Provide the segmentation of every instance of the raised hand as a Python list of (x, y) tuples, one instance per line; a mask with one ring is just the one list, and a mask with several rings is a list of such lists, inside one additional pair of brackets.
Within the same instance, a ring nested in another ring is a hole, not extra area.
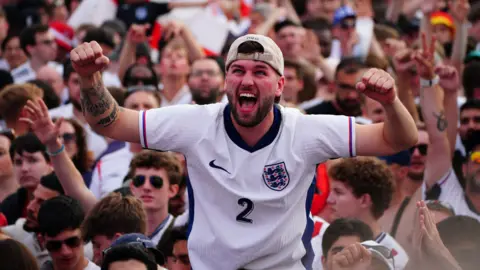
[(356, 84), (356, 90), (360, 92), (384, 105), (390, 104), (394, 101), (396, 97), (395, 82), (391, 75), (381, 69), (371, 68), (362, 76), (361, 81)]
[(423, 32), (421, 37), (422, 43), (422, 50), (415, 52), (414, 57), (415, 61), (417, 65), (417, 69), (419, 76), (423, 79), (428, 80), (432, 80), (435, 75), (434, 69), (435, 65), (434, 57), (435, 53), (435, 45), (436, 39), (432, 36), (429, 44), (427, 45), (426, 36)]
[(180, 36), (185, 29), (185, 25), (180, 21), (172, 20), (174, 21), (169, 21), (165, 26), (165, 39), (168, 40), (172, 39), (176, 37)]
[(400, 75), (410, 75), (409, 70), (416, 64), (413, 58), (413, 51), (408, 48), (404, 48), (395, 53), (393, 57), (393, 64), (395, 68), (395, 71)]
[(461, 23), (465, 22), (469, 13), (470, 9), (470, 5), (468, 1), (466, 0), (456, 0), (454, 1), (450, 1), (449, 4), (449, 12), (452, 16), (457, 22)]
[(427, 16), (436, 10), (437, 6), (437, 1), (435, 0), (424, 0), (422, 3), (421, 7), (422, 13), (425, 15), (423, 16)]
[(19, 121), (29, 124), (31, 129), (43, 144), (47, 145), (55, 145), (57, 141), (59, 133), (59, 129), (63, 121), (63, 118), (61, 118), (55, 123), (53, 123), (49, 115), (47, 106), (45, 104), (40, 98), (36, 102), (29, 100), (24, 108), (29, 112), (30, 116), (24, 118), (20, 118)]
[(127, 41), (133, 44), (137, 44), (145, 42), (148, 40), (146, 33), (150, 26), (149, 24), (145, 24), (141, 25), (137, 24), (132, 24), (130, 28), (129, 29), (127, 36)]
[(93, 41), (88, 43), (86, 42), (80, 45), (71, 51), (70, 57), (74, 70), (82, 77), (90, 77), (97, 72), (104, 70), (109, 64), (109, 59), (103, 55), (102, 49), (96, 41)]
[(440, 77), (439, 85), (443, 88), (445, 92), (452, 93), (456, 93), (460, 87), (460, 80), (459, 75), (456, 68), (452, 66), (446, 65), (439, 65), (435, 67), (435, 74), (436, 74)]
[(391, 57), (392, 57), (397, 53), (402, 50), (406, 49), (407, 47), (406, 43), (404, 41), (395, 39), (393, 38), (389, 38), (385, 41), (385, 45), (386, 45), (384, 50), (386, 54), (387, 55)]
[(333, 256), (328, 269), (333, 270), (365, 270), (370, 269), (372, 255), (366, 248), (359, 243), (354, 244), (350, 245), (345, 248), (340, 252), (334, 255)]

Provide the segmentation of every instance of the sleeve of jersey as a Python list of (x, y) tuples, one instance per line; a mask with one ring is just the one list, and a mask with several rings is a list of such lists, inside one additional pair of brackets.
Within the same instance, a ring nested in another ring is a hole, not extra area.
[(201, 106), (191, 105), (178, 105), (144, 111), (140, 111), (139, 116), (139, 128), (140, 140), (143, 148), (165, 151), (172, 151), (184, 153), (188, 148), (198, 140), (201, 131), (205, 129), (205, 111)]
[(303, 144), (303, 148), (308, 158), (309, 162), (313, 162), (315, 164), (321, 163), (329, 159), (344, 157), (353, 157), (356, 155), (355, 150), (355, 120), (353, 117), (326, 115), (307, 115), (302, 117), (301, 123), (297, 132), (301, 132), (301, 137), (306, 138)]

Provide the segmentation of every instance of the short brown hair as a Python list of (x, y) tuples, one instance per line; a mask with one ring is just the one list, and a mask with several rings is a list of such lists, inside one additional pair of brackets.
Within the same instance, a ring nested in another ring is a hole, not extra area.
[(297, 61), (288, 59), (285, 59), (284, 62), (284, 67), (288, 67), (294, 69), (296, 72), (297, 78), (303, 80), (304, 72), (302, 65)]
[(146, 222), (146, 214), (141, 201), (133, 196), (130, 195), (124, 196), (118, 193), (112, 193), (98, 202), (90, 211), (84, 221), (81, 228), (83, 237), (86, 242), (91, 241), (95, 236), (104, 235), (110, 239), (117, 233), (125, 234), (130, 233), (139, 233), (146, 234), (147, 227)]
[(374, 29), (374, 34), (377, 40), (380, 42), (384, 41), (390, 38), (395, 39), (399, 39), (400, 37), (400, 35), (398, 31), (392, 27), (389, 26), (384, 24), (375, 24)]
[(166, 170), (169, 180), (170, 185), (176, 184), (180, 184), (183, 175), (183, 171), (180, 163), (173, 153), (165, 152), (161, 152), (150, 150), (143, 150), (135, 155), (130, 164), (130, 171), (129, 175), (133, 177), (137, 168), (147, 168), (162, 169)]
[(16, 121), (21, 111), (26, 104), (28, 100), (34, 100), (39, 98), (43, 98), (44, 93), (42, 89), (33, 84), (26, 83), (24, 84), (16, 84), (10, 85), (6, 87), (1, 91), (0, 96), (0, 114), (5, 120), (10, 121)]
[(392, 173), (386, 163), (374, 157), (356, 157), (354, 158), (345, 158), (334, 164), (329, 168), (329, 176), (335, 180), (343, 183), (348, 186), (356, 197), (366, 194), (370, 196), (372, 203), (372, 207), (371, 211), (375, 219), (379, 219), (390, 205), (390, 204), (394, 190), (394, 178)]

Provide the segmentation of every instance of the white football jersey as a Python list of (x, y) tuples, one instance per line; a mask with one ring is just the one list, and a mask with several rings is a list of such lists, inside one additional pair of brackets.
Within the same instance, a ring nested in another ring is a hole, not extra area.
[(226, 104), (218, 103), (209, 105), (181, 105), (143, 111), (139, 115), (140, 141), (145, 148), (178, 152), (185, 155), (190, 180), (188, 184), (189, 204), (189, 230), (188, 247), (191, 264), (194, 270), (209, 270), (213, 269), (234, 270), (241, 268), (252, 269), (286, 269), (293, 270), (311, 268), (302, 264), (301, 259), (306, 253), (305, 247), (310, 245), (313, 227), (309, 214), (314, 191), (312, 183), (316, 165), (332, 158), (355, 156), (355, 128), (354, 119), (346, 116), (316, 115), (304, 115), (297, 110), (275, 106), (274, 123), (262, 139), (253, 147), (247, 146), (234, 127), (230, 115), (230, 107)]

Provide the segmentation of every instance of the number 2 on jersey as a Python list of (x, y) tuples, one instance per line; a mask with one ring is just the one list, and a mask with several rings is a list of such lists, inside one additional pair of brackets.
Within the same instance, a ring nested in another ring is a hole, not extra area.
[(238, 204), (245, 208), (241, 213), (237, 215), (236, 220), (239, 222), (249, 223), (253, 223), (253, 220), (249, 218), (247, 218), (249, 214), (253, 211), (254, 207), (254, 203), (249, 199), (245, 198), (241, 198), (238, 200)]

